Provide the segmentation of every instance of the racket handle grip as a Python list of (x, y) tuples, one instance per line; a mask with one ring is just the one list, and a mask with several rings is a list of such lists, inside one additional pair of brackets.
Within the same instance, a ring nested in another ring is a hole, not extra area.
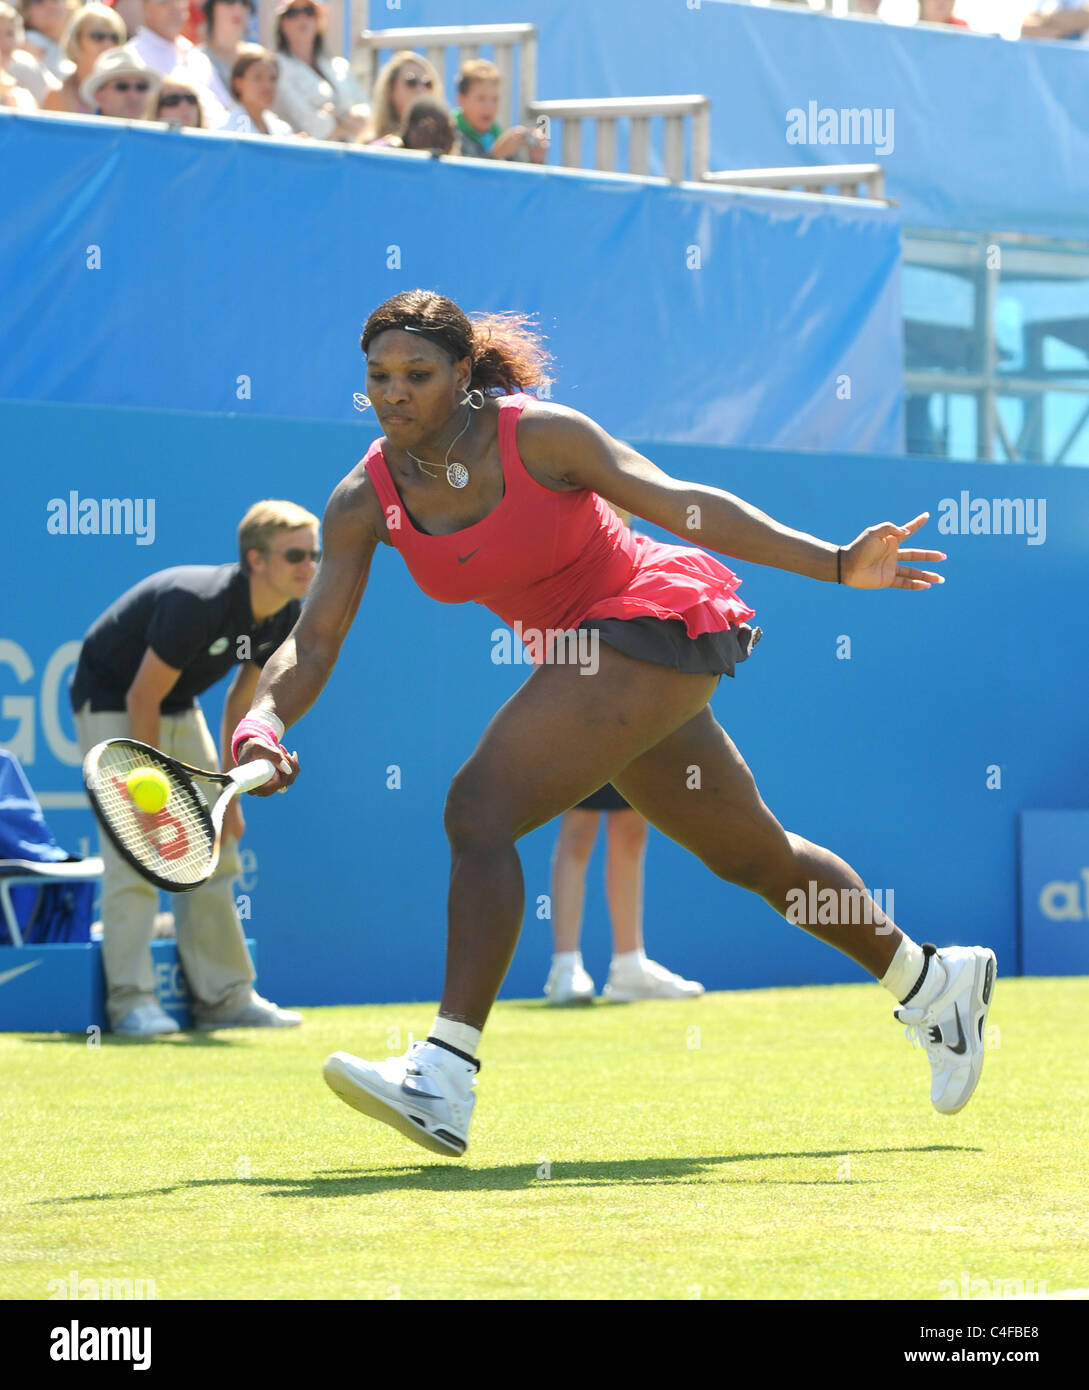
[(243, 793), (263, 785), (276, 775), (276, 770), (271, 762), (266, 759), (259, 759), (235, 768), (229, 774), (232, 781)]

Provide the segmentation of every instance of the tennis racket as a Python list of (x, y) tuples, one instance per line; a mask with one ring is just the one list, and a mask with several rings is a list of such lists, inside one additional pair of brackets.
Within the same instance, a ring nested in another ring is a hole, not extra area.
[[(169, 892), (187, 892), (206, 882), (214, 872), (219, 859), (224, 816), (233, 798), (266, 783), (276, 773), (272, 763), (261, 758), (225, 773), (208, 772), (179, 761), (144, 743), (117, 737), (98, 744), (90, 750), (83, 762), (83, 779), (96, 819), (122, 857), (149, 882)], [(164, 807), (155, 813), (142, 811), (133, 803), (126, 780), (138, 767), (158, 769), (168, 781), (170, 795)], [(211, 807), (194, 784), (194, 779), (226, 788)]]

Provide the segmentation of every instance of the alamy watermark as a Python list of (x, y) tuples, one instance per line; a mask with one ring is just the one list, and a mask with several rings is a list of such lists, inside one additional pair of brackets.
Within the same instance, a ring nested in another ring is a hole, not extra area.
[(1047, 1291), (1046, 1281), (1020, 1278), (1010, 1279), (983, 1277), (974, 1277), (967, 1271), (961, 1271), (958, 1277), (949, 1277), (941, 1280), (938, 1285), (938, 1298), (943, 1300), (962, 1299), (983, 1299), (1028, 1298), (1045, 1296)]
[(151, 1327), (81, 1327), (78, 1321), (72, 1320), (68, 1325), (53, 1328), (51, 1334), (50, 1358), (55, 1361), (105, 1361), (132, 1362), (132, 1370), (148, 1370), (151, 1364)]
[(892, 108), (821, 108), (816, 100), (810, 100), (805, 108), (792, 108), (786, 112), (786, 143), (794, 145), (873, 146), (877, 155), (890, 156), (894, 149), (894, 112)]
[(59, 1277), (48, 1280), (48, 1300), (68, 1299), (79, 1300), (154, 1300), (156, 1296), (155, 1279), (99, 1279), (91, 1277), (81, 1277), (78, 1271), (72, 1270), (67, 1277)]
[(81, 498), (76, 490), (71, 490), (66, 498), (53, 498), (47, 504), (47, 532), (52, 535), (134, 535), (138, 546), (151, 545), (155, 539), (155, 498)]
[(599, 668), (599, 632), (596, 628), (546, 629), (525, 628), (516, 619), (512, 631), (506, 628), (495, 628), (489, 636), (492, 644), (491, 662), (500, 665), (578, 665), (580, 675), (595, 675)]
[(937, 529), (941, 535), (1024, 535), (1029, 546), (1044, 544), (1046, 538), (1046, 498), (972, 498), (967, 490), (962, 490), (958, 498), (943, 498), (939, 503)]
[(831, 925), (874, 925), (878, 934), (889, 934), (893, 929), (894, 889), (836, 889), (829, 887), (821, 888), (817, 881), (810, 880), (805, 888), (791, 889), (786, 896), (787, 907), (784, 914), (787, 921), (798, 926)]

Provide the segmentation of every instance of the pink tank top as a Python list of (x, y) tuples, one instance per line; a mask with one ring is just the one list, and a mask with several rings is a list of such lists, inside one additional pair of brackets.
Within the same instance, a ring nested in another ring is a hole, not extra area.
[(517, 418), (531, 397), (519, 393), (499, 398), (498, 442), (505, 492), (497, 507), (476, 524), (444, 536), (431, 536), (415, 528), (401, 500), (377, 439), (370, 447), (363, 461), (383, 508), (388, 534), (420, 589), (444, 603), (478, 602), (522, 634), (564, 630), (587, 618), (647, 616), (685, 621), (689, 635), (722, 630), (746, 620), (754, 611), (732, 596), (741, 581), (710, 555), (690, 547), (666, 545), (633, 534), (600, 496), (590, 491), (555, 492), (536, 483), (521, 461), (516, 444)]

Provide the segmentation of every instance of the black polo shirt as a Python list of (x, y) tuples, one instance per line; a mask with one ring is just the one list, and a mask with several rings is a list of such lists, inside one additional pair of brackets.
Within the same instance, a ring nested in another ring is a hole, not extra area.
[[(153, 574), (126, 592), (97, 619), (85, 636), (77, 666), (70, 683), (70, 698), (76, 712), (90, 699), (92, 712), (125, 711), (127, 694), (148, 647), (167, 665), (182, 672), (160, 705), (162, 714), (174, 714), (193, 707), (197, 696), (222, 678), (231, 668), (249, 659), (261, 668), (289, 634), (301, 611), (301, 602), (292, 599), (278, 613), (258, 624), (253, 617), (249, 595), (249, 579), (237, 562), (218, 566), (180, 566)], [(249, 638), (248, 646), (238, 639)]]

